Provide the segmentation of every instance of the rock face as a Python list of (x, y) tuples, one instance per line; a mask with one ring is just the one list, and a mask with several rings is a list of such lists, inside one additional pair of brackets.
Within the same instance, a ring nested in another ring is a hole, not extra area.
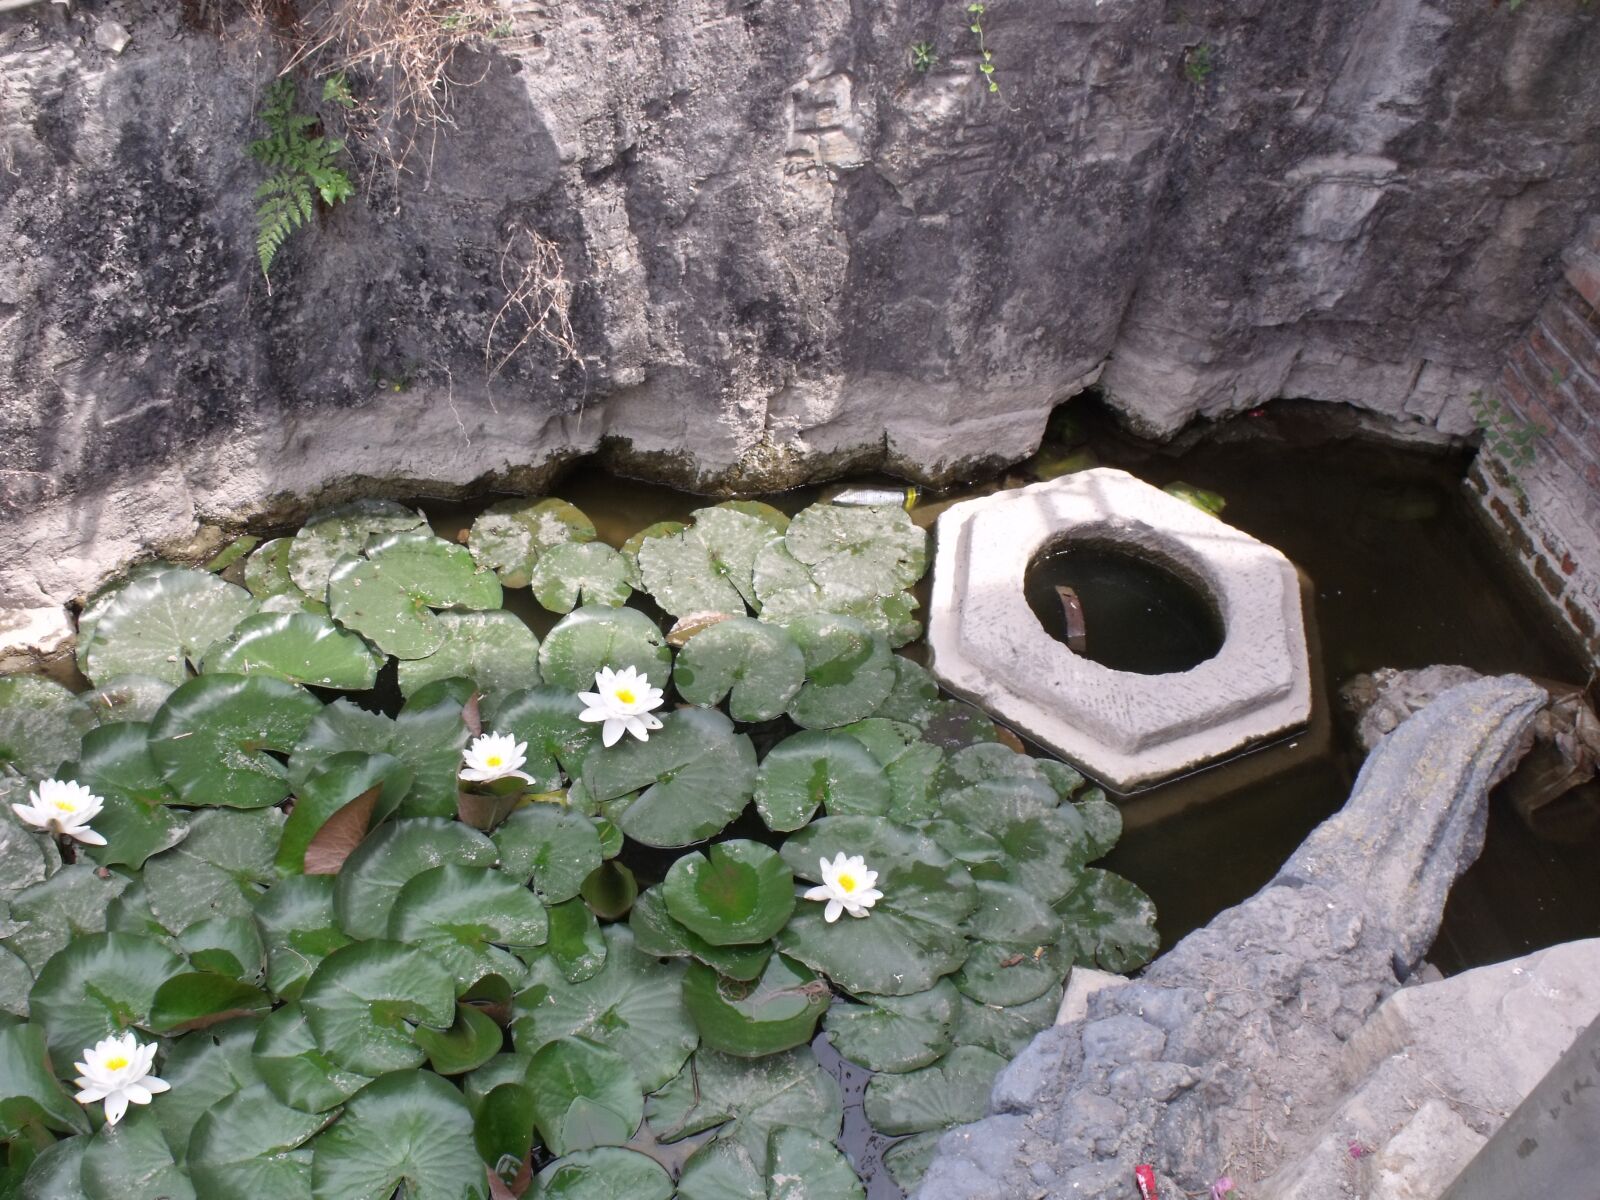
[(1346, 808), (1318, 828), (1261, 892), (1185, 939), (1135, 980), (1088, 995), (1085, 1018), (1046, 1031), (999, 1077), (990, 1105), (994, 1116), (947, 1134), (917, 1196), (922, 1200), (1013, 1200), (1020, 1195), (1058, 1200), (1129, 1196), (1135, 1165), (1150, 1162), (1164, 1177), (1162, 1195), (1204, 1194), (1216, 1178), (1228, 1172), (1246, 1194), (1308, 1141), (1314, 1141), (1344, 1086), (1345, 1043), (1416, 967), (1433, 939), (1450, 885), (1482, 849), (1488, 788), (1515, 764), (1523, 732), (1546, 697), (1528, 681), (1510, 675), (1453, 688), (1401, 726), (1368, 758)]
[[(1260, 0), (999, 0), (983, 18), (1001, 91), (984, 90), (963, 3), (725, 0), (509, 2), (506, 36), (455, 64), (454, 124), (424, 138), (398, 175), (357, 147), (361, 192), (291, 240), (267, 289), (252, 258), (252, 192), (263, 176), (245, 150), (275, 57), (236, 23), (221, 39), (182, 20), (214, 5), (91, 0), (0, 12), (0, 607), (48, 607), (83, 591), (108, 567), (220, 521), (291, 516), (346, 494), (541, 487), (563, 462), (599, 449), (616, 468), (707, 490), (758, 490), (867, 466), (934, 481), (1027, 455), (1053, 406), (1097, 379), (1132, 424), (1157, 433), (1284, 394), (1351, 403), (1447, 433), (1469, 430), (1463, 401), (1534, 310), (1600, 181), (1600, 132), (1570, 116), (1600, 103), (1593, 14), (1570, 5), (1398, 0), (1283, 5)], [(485, 365), (516, 344), (500, 313), (525, 229), (558, 246), (579, 362), (538, 337), (491, 379)], [(926, 42), (936, 59), (918, 72), (910, 47)]]

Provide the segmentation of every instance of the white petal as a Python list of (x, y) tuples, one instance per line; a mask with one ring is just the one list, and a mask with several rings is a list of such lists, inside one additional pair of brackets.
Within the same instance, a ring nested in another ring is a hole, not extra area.
[(649, 713), (645, 713), (638, 716), (648, 730), (660, 730), (663, 726), (661, 719)]
[(128, 1097), (120, 1090), (109, 1094), (105, 1100), (105, 1114), (108, 1124), (115, 1125), (121, 1120), (128, 1107)]
[(86, 844), (102, 846), (107, 845), (106, 838), (86, 826), (81, 828), (70, 831), (72, 836), (77, 840)]
[(125, 1085), (124, 1091), (129, 1101), (135, 1104), (144, 1105), (150, 1103), (153, 1097), (153, 1093), (140, 1083), (133, 1082)]
[(605, 705), (605, 698), (598, 692), (578, 692), (577, 697), (583, 703), (591, 707)]
[(624, 734), (626, 726), (623, 720), (616, 718), (607, 718), (602, 731), (602, 740), (605, 747), (614, 746)]
[(870, 915), (865, 907), (857, 905), (848, 909), (851, 916), (855, 918), (863, 918)]
[(650, 728), (637, 716), (628, 716), (624, 721), (624, 725), (627, 731), (640, 741), (648, 741)]
[(494, 776), (492, 771), (470, 768), (460, 772), (458, 778), (470, 782), (483, 782), (492, 780)]
[(79, 1085), (84, 1089), (77, 1093), (74, 1098), (78, 1102), (84, 1104), (94, 1103), (105, 1098), (108, 1093), (109, 1089), (95, 1085)]
[(170, 1083), (155, 1076), (146, 1075), (141, 1081), (143, 1085), (149, 1092), (158, 1094), (169, 1091), (171, 1087)]
[(830, 924), (837, 921), (845, 907), (836, 899), (830, 899), (825, 910), (825, 920)]
[(822, 901), (829, 900), (833, 894), (832, 890), (825, 885), (819, 885), (810, 888), (804, 894), (803, 898), (812, 901)]
[(870, 907), (883, 897), (883, 893), (876, 889), (869, 889), (857, 894), (855, 898), (858, 904), (864, 907)]

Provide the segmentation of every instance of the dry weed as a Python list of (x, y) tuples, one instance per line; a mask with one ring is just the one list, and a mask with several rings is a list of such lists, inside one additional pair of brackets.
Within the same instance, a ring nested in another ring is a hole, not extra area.
[[(561, 361), (583, 365), (570, 319), (573, 286), (566, 276), (559, 246), (519, 219), (507, 227), (499, 261), (499, 277), (507, 297), (494, 316), (485, 339), (485, 366), (491, 380), (533, 340), (538, 339), (554, 349)], [(497, 333), (504, 329), (516, 338), (510, 349), (496, 357), (493, 347)]]

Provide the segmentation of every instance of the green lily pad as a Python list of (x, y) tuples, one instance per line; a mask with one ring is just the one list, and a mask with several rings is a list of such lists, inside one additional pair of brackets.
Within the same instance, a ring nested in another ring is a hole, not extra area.
[(34, 978), (26, 963), (9, 949), (0, 945), (0, 1013), (23, 1020), (29, 1017), (28, 995), (33, 985)]
[(84, 1110), (59, 1083), (51, 1069), (43, 1030), (33, 1025), (0, 1026), (0, 1140), (8, 1141), (21, 1135), (28, 1124), (35, 1123), (59, 1132), (89, 1132), (90, 1123)]
[(607, 950), (603, 969), (577, 985), (554, 979), (541, 982), (516, 996), (516, 1015), (511, 1028), (517, 1050), (527, 1054), (561, 1038), (576, 1036), (616, 1051), (632, 1065), (644, 1090), (655, 1090), (675, 1075), (699, 1039), (681, 999), (681, 966), (662, 964), (635, 949), (633, 933), (623, 925), (604, 927)]
[[(1036, 763), (1040, 771), (1054, 786), (1059, 797), (1064, 801), (1070, 799), (1084, 786), (1085, 780), (1081, 773), (1066, 763), (1049, 759), (1038, 759)], [(1118, 827), (1120, 832), (1120, 812), (1118, 818)], [(1104, 792), (1099, 793), (1103, 801)]]
[(545, 951), (565, 979), (570, 983), (578, 983), (590, 978), (600, 970), (605, 961), (606, 943), (594, 915), (582, 900), (574, 898), (548, 908), (549, 934)]
[(1147, 963), (1159, 950), (1159, 935), (1155, 927), (1156, 913), (1154, 904), (1142, 890), (1121, 876), (1096, 868), (1085, 868), (1081, 885), (1054, 906), (1065, 926), (1064, 944), (1072, 947), (1076, 963), (1118, 973), (1130, 972)]
[(351, 557), (339, 560), (328, 579), (329, 609), (336, 620), (373, 642), (379, 649), (402, 660), (426, 658), (444, 646), (448, 631), (432, 610), (453, 608), (478, 610), (498, 608), (502, 600), (501, 585), (491, 572), (479, 572), (466, 548), (425, 533), (394, 533), (368, 546), (365, 558)]
[(496, 1176), (506, 1183), (508, 1174), (513, 1180), (529, 1156), (534, 1144), (534, 1092), (519, 1081), (502, 1083), (492, 1089), (474, 1105), (470, 1091), (467, 1099), (474, 1115), (474, 1141), (482, 1160), (493, 1170), (498, 1166), (503, 1168)]
[(789, 716), (804, 728), (828, 728), (850, 724), (874, 713), (895, 685), (894, 659), (884, 638), (854, 618), (829, 614), (818, 614), (799, 618), (788, 625), (789, 632), (800, 646), (806, 661), (807, 682), (789, 705)]
[(564, 774), (576, 777), (586, 754), (599, 737), (600, 725), (581, 721), (578, 715), (582, 708), (574, 693), (553, 687), (542, 687), (512, 692), (485, 709), (484, 728), (511, 735), (519, 742), (526, 742), (526, 760), (522, 769), (534, 779), (529, 789), (539, 792), (554, 791), (561, 786)]
[(986, 1114), (989, 1096), (995, 1078), (1007, 1061), (991, 1051), (971, 1046), (959, 1046), (937, 1064), (901, 1075), (876, 1075), (867, 1086), (864, 1104), (866, 1114), (877, 1132), (898, 1135), (930, 1131), (979, 1120)]
[(691, 962), (684, 978), (683, 997), (705, 1046), (733, 1055), (748, 1058), (765, 1056), (808, 1043), (831, 998), (830, 988), (815, 973), (782, 955), (772, 955), (759, 979), (747, 982), (725, 979), (703, 963)]
[(600, 839), (603, 858), (609, 860), (617, 857), (624, 847), (625, 840), (621, 830), (611, 822), (603, 818), (595, 817), (593, 821), (597, 834)]
[(60, 763), (77, 755), (80, 737), (94, 725), (94, 714), (72, 693), (55, 682), (32, 676), (0, 676), (0, 769), (9, 766), (28, 776), (50, 775)]
[(186, 1156), (193, 1128), (205, 1113), (242, 1088), (248, 1088), (261, 1081), (251, 1053), (259, 1022), (253, 1018), (242, 1018), (221, 1023), (171, 1042), (157, 1073), (171, 1088), (151, 1109), (169, 1146), (179, 1148), (179, 1159)]
[(155, 1033), (178, 1034), (231, 1018), (266, 1011), (272, 1007), (272, 998), (259, 988), (228, 976), (202, 971), (191, 971), (177, 975), (163, 983), (153, 999), (148, 1025)]
[(395, 719), (390, 751), (414, 772), (413, 784), (398, 812), (403, 817), (446, 817), (456, 814), (459, 788), (458, 773), (462, 764), (461, 753), (472, 737), (463, 717), (464, 698), (443, 691), (442, 683), (421, 688), (407, 702)]
[(82, 1164), (81, 1183), (88, 1200), (196, 1200), (196, 1193), (188, 1177), (177, 1165), (160, 1127), (149, 1107), (135, 1107), (120, 1124), (101, 1128), (88, 1143)]
[(5, 937), (5, 945), (36, 971), (78, 935), (105, 931), (108, 907), (129, 884), (127, 877), (112, 872), (103, 878), (97, 870), (85, 863), (58, 868), (49, 878), (15, 893), (11, 900), (11, 920), (19, 926)]
[(602, 864), (600, 837), (592, 821), (559, 805), (536, 803), (520, 807), (495, 832), (492, 839), (499, 852), (501, 872), (530, 886), (541, 901), (552, 905), (567, 901), (578, 895), (584, 880)]
[(678, 534), (650, 539), (638, 547), (638, 564), (646, 588), (662, 608), (676, 617), (699, 611), (744, 612), (747, 604), (756, 605), (753, 570), (757, 552), (780, 535), (768, 520), (727, 507), (697, 509), (693, 526)]
[(742, 1145), (735, 1141), (713, 1140), (697, 1151), (687, 1160), (678, 1183), (677, 1200), (766, 1200), (766, 1182), (762, 1172)]
[(189, 1143), (188, 1169), (199, 1195), (277, 1198), (309, 1197), (311, 1192), (312, 1153), (299, 1149), (333, 1119), (331, 1115), (305, 1113), (279, 1103), (264, 1084), (256, 1084), (227, 1097), (198, 1120)]
[[(1123, 823), (1120, 809), (1108, 800), (1101, 789), (1095, 788), (1081, 794), (1081, 799), (1070, 805), (1071, 810), (1076, 812), (1081, 819), (1084, 832), (1088, 840), (1085, 862), (1092, 861), (1109, 853), (1121, 836)], [(1063, 804), (1063, 811), (1069, 807)]]
[(439, 1075), (412, 1070), (383, 1076), (354, 1096), (338, 1121), (317, 1137), (313, 1145), (313, 1200), (389, 1200), (402, 1186), (407, 1200), (488, 1200), (487, 1179), (473, 1141), (472, 1118), (460, 1093)]
[(769, 1138), (766, 1177), (768, 1181), (767, 1200), (865, 1200), (865, 1192), (849, 1161), (831, 1141), (803, 1129), (781, 1127), (772, 1131)]
[(22, 1181), (20, 1194), (21, 1200), (88, 1200), (81, 1187), (82, 1159), (91, 1140), (88, 1136), (77, 1136), (58, 1141), (42, 1149), (29, 1167)]
[(788, 922), (795, 905), (793, 875), (776, 852), (754, 841), (734, 840), (711, 845), (705, 854), (694, 852), (681, 856), (670, 866), (662, 885), (663, 897), (671, 917), (709, 943), (718, 946), (764, 943)]
[(764, 1162), (769, 1135), (780, 1126), (801, 1128), (828, 1142), (838, 1138), (843, 1118), (843, 1100), (838, 1083), (819, 1066), (809, 1047), (803, 1047), (753, 1060), (733, 1057), (703, 1047), (684, 1070), (667, 1085), (646, 1099), (645, 1115), (658, 1139), (668, 1143), (719, 1125), (717, 1137), (738, 1143), (755, 1160)]
[(658, 627), (643, 613), (633, 609), (585, 605), (566, 615), (547, 635), (539, 651), (540, 672), (547, 685), (574, 695), (580, 691), (592, 690), (597, 671), (608, 666), (616, 670), (631, 666), (654, 681), (665, 681), (671, 669), (671, 654)]
[[(22, 889), (44, 880), (48, 872), (59, 867), (59, 854), (47, 858), (46, 840), (10, 820), (0, 819), (0, 901), (6, 900)], [(16, 800), (23, 800), (19, 790)]]
[(122, 722), (150, 722), (174, 689), (173, 683), (149, 676), (130, 675), (114, 678), (87, 692), (80, 694), (78, 698), (91, 712), (98, 723), (103, 724)]
[(95, 728), (84, 735), (79, 759), (63, 775), (86, 786), (104, 801), (104, 809), (93, 821), (94, 828), (108, 841), (105, 846), (85, 848), (88, 855), (103, 866), (124, 864), (137, 869), (152, 855), (176, 845), (186, 836), (188, 826), (183, 814), (166, 807), (178, 801), (159, 771), (149, 751), (147, 724), (118, 721)]
[(679, 654), (673, 670), (673, 683), (684, 700), (692, 704), (711, 707), (728, 697), (729, 713), (738, 722), (759, 723), (781, 716), (805, 680), (805, 655), (784, 628), (746, 617), (737, 617), (718, 623), (693, 636)]
[(328, 756), (343, 752), (360, 751), (372, 754), (391, 752), (391, 744), (394, 739), (394, 720), (384, 714), (367, 710), (345, 698), (339, 698), (319, 711), (300, 734), (288, 764), (287, 777), (292, 791), (297, 791)]
[(360, 554), (371, 540), (391, 534), (426, 529), (426, 522), (422, 515), (393, 502), (373, 499), (355, 501), (313, 515), (291, 540), (287, 565), (290, 579), (303, 593), (315, 600), (324, 600), (332, 570), (342, 557)]
[(206, 971), (246, 982), (260, 982), (265, 974), (266, 948), (256, 920), (250, 917), (219, 917), (193, 923), (183, 930), (177, 939), (182, 951), (196, 970)]
[(637, 881), (631, 869), (614, 861), (605, 861), (586, 878), (580, 888), (580, 894), (584, 902), (596, 916), (612, 921), (620, 920), (629, 912), (638, 895)]
[(341, 1069), (320, 1049), (299, 1005), (291, 1003), (275, 1010), (260, 1021), (251, 1047), (253, 1068), (279, 1101), (301, 1111), (317, 1113), (336, 1108), (371, 1082), (370, 1077)]
[(214, 644), (206, 654), (202, 669), (204, 673), (264, 674), (287, 682), (348, 690), (371, 689), (383, 660), (359, 637), (339, 627), (328, 617), (307, 612), (291, 613), (259, 613), (245, 618), (222, 640)]
[(909, 1195), (913, 1193), (922, 1180), (937, 1151), (937, 1146), (945, 1131), (941, 1129), (911, 1136), (897, 1141), (884, 1152), (883, 1161), (895, 1183)]
[(268, 956), (268, 984), (273, 993), (283, 999), (295, 999), (316, 967), (330, 953), (351, 940), (339, 927), (334, 912), (334, 876), (298, 876), (282, 880), (255, 901), (254, 908)]
[(813, 579), (822, 587), (840, 587), (884, 597), (915, 585), (927, 567), (927, 534), (913, 523), (908, 513), (901, 507), (863, 507), (820, 504), (808, 507), (795, 516), (784, 537), (787, 548), (796, 560), (808, 567)]
[(945, 1055), (955, 1044), (954, 1032), (960, 1011), (960, 995), (948, 979), (942, 979), (927, 991), (899, 997), (863, 995), (859, 1004), (836, 999), (823, 1021), (834, 1048), (846, 1059), (879, 1073), (902, 1073), (930, 1065)]
[(1038, 898), (1017, 884), (995, 879), (977, 878), (978, 904), (965, 920), (965, 928), (971, 938), (996, 943), (1046, 945), (1062, 940), (1062, 922), (1045, 900)]
[(412, 878), (430, 868), (447, 863), (476, 867), (493, 867), (499, 855), (493, 843), (482, 834), (458, 822), (432, 818), (414, 818), (391, 821), (379, 827), (349, 856), (336, 879), (335, 910), (341, 927), (354, 939), (381, 937), (387, 929), (390, 912), (402, 887)]
[(148, 860), (143, 873), (152, 912), (170, 932), (180, 933), (196, 922), (218, 916), (250, 917), (258, 892), (278, 878), (272, 859), (283, 832), (285, 817), (276, 808), (250, 812), (216, 809), (197, 813), (191, 818), (189, 836), (179, 845)]
[(526, 1076), (533, 1097), (536, 1128), (549, 1151), (557, 1156), (605, 1145), (627, 1144), (642, 1119), (643, 1101), (639, 1082), (628, 1062), (620, 1054), (575, 1037), (549, 1042), (531, 1055)]
[(667, 537), (682, 532), (688, 527), (684, 522), (671, 520), (654, 523), (638, 531), (625, 540), (619, 550), (628, 566), (628, 580), (635, 590), (644, 590), (643, 576), (638, 564), (637, 556), (646, 541), (655, 538)]
[(413, 1031), (413, 1037), (426, 1053), (429, 1067), (439, 1074), (449, 1076), (460, 1075), (482, 1066), (497, 1054), (503, 1045), (504, 1033), (495, 1020), (478, 1007), (458, 1002), (454, 1024), (442, 1032), (418, 1025)]
[(286, 822), (276, 857), (277, 867), (287, 874), (334, 874), (367, 832), (396, 810), (412, 784), (412, 772), (391, 755), (346, 751), (325, 757), (297, 789), (296, 803)]
[(637, 898), (630, 916), (630, 927), (634, 932), (638, 949), (646, 954), (658, 957), (691, 957), (712, 967), (720, 974), (736, 980), (752, 980), (759, 976), (773, 951), (769, 944), (750, 946), (713, 946), (670, 917), (660, 886), (647, 890)]
[(257, 609), (257, 602), (248, 592), (205, 571), (171, 567), (138, 577), (116, 591), (94, 622), (85, 653), (85, 672), (96, 684), (124, 675), (147, 675), (180, 685), (188, 675), (188, 664), (198, 665), (205, 652)]
[(960, 1001), (960, 1015), (955, 1030), (956, 1040), (961, 1044), (981, 1047), (1008, 1059), (1016, 1058), (1037, 1033), (1054, 1024), (1065, 986), (1058, 983), (1034, 1000), (1010, 1007), (983, 1004), (963, 995)]
[(572, 1154), (546, 1166), (535, 1178), (526, 1200), (617, 1200), (620, 1196), (632, 1200), (668, 1200), (673, 1194), (672, 1178), (661, 1165), (645, 1155), (618, 1147), (598, 1147)]
[(80, 936), (53, 957), (40, 971), (29, 1000), (35, 1023), (44, 1027), (53, 1061), (67, 1063), (105, 1037), (147, 1023), (156, 992), (162, 984), (182, 969), (182, 961), (155, 940), (130, 934), (106, 933)]
[(1003, 1007), (1012, 1007), (1028, 1003), (1059, 985), (1065, 977), (1070, 964), (1070, 954), (1059, 944), (1035, 944), (1013, 945), (976, 941), (970, 944), (968, 958), (954, 978), (955, 985), (963, 994), (981, 1003)]
[(246, 589), (259, 600), (286, 595), (301, 599), (310, 599), (293, 580), (289, 568), (289, 560), (295, 538), (286, 537), (269, 540), (258, 545), (246, 559), (243, 576)]
[(342, 1069), (372, 1076), (419, 1066), (426, 1056), (411, 1032), (414, 1024), (448, 1029), (455, 1017), (455, 987), (447, 970), (421, 948), (376, 939), (349, 945), (333, 952), (317, 967), (304, 989), (299, 1003), (319, 1047)]
[(929, 989), (942, 976), (956, 971), (966, 959), (967, 945), (961, 924), (977, 904), (977, 890), (965, 868), (923, 833), (874, 817), (826, 817), (787, 839), (780, 853), (800, 878), (820, 882), (819, 859), (834, 860), (838, 853), (863, 856), (868, 869), (878, 872), (877, 888), (885, 894), (865, 917), (825, 922), (823, 903), (803, 901), (776, 940), (779, 949), (821, 972), (850, 992), (903, 996)]
[(502, 609), (479, 612), (441, 612), (435, 619), (444, 632), (444, 641), (435, 652), (424, 658), (404, 660), (398, 664), (398, 682), (402, 694), (409, 697), (425, 685), (439, 679), (461, 676), (472, 680), (481, 692), (502, 692), (535, 685), (539, 682), (538, 639), (523, 621)]
[(410, 879), (401, 889), (388, 916), (388, 937), (426, 950), (453, 973), (458, 991), (464, 991), (487, 974), (498, 974), (517, 984), (526, 972), (512, 953), (532, 949), (544, 943), (549, 929), (545, 909), (528, 889), (511, 877), (491, 869), (448, 864), (426, 870)]
[(581, 510), (560, 499), (513, 499), (494, 504), (476, 519), (470, 532), (468, 545), (474, 558), (482, 565), (494, 570), (505, 587), (528, 587), (540, 557), (551, 548), (567, 543), (588, 543), (596, 538), (595, 526)]
[(990, 718), (974, 706), (960, 700), (941, 700), (934, 704), (916, 723), (922, 728), (925, 740), (951, 752), (983, 742), (994, 742), (998, 740), (998, 729)]
[(535, 598), (547, 611), (569, 613), (582, 599), (583, 604), (618, 607), (625, 604), (632, 591), (627, 562), (618, 552), (601, 541), (584, 543), (566, 543), (551, 548), (541, 555), (533, 570), (530, 581)]
[(779, 831), (793, 831), (805, 825), (821, 805), (829, 815), (883, 815), (892, 800), (892, 788), (888, 776), (869, 750), (854, 738), (838, 732), (803, 731), (774, 746), (760, 765), (755, 786), (756, 807), (769, 828)]
[(309, 722), (323, 708), (314, 696), (299, 687), (271, 677), (216, 674), (192, 679), (175, 690), (149, 725), (150, 752), (166, 780), (185, 804), (261, 808), (279, 803), (290, 794), (285, 769), (268, 751), (289, 754)]
[(904, 722), (921, 727), (934, 710), (940, 699), (938, 684), (923, 666), (901, 655), (895, 655), (894, 659), (895, 681), (891, 692), (880, 705), (874, 716)]
[[(585, 760), (582, 779), (588, 793), (601, 802), (625, 797), (621, 804), (605, 807), (605, 813), (628, 837), (651, 847), (679, 847), (707, 839), (725, 828), (744, 809), (752, 794), (756, 772), (755, 753), (748, 737), (735, 732), (732, 722), (717, 710), (683, 709), (665, 715), (662, 729), (653, 732), (646, 743), (629, 738), (613, 748), (594, 747)], [(639, 796), (625, 798), (641, 787)]]

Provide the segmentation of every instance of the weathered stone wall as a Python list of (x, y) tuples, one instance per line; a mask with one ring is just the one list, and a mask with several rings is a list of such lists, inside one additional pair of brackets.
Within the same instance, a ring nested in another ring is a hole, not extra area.
[(1528, 425), (1540, 431), (1521, 454), (1513, 436), (1498, 454), (1492, 438), (1474, 464), (1468, 480), (1491, 525), (1529, 573), (1537, 591), (1580, 638), (1592, 662), (1600, 666), (1600, 218), (1594, 218), (1564, 256), (1564, 271), (1524, 336), (1515, 343), (1490, 393), (1501, 405), (1503, 433)]
[[(707, 490), (748, 492), (869, 466), (942, 481), (1030, 454), (1051, 408), (1097, 379), (1128, 422), (1157, 435), (1284, 394), (1361, 405), (1417, 433), (1470, 433), (1465, 396), (1487, 384), (1560, 270), (1557, 258), (1600, 185), (1596, 14), (1571, 0), (1495, 6), (1484, 0), (994, 0), (984, 20), (1002, 91), (983, 89), (961, 0), (507, 0), (512, 36), (458, 64), (454, 124), (423, 140), (398, 177), (359, 152), (362, 194), (293, 238), (267, 290), (251, 253), (254, 107), (278, 63), (239, 27), (221, 39), (185, 26), (170, 0), (83, 0), (70, 18), (50, 3), (0, 15), (0, 609), (52, 611), (125, 560), (249, 517), (289, 517), (338, 496), (540, 487), (572, 457), (599, 451), (617, 468)], [(519, 222), (561, 245), (582, 367), (537, 346), (488, 379), (484, 346), (504, 297), (499, 252)], [(133, 39), (119, 55), (95, 43), (95, 29), (114, 16)], [(919, 74), (908, 49), (925, 40), (938, 61)]]

